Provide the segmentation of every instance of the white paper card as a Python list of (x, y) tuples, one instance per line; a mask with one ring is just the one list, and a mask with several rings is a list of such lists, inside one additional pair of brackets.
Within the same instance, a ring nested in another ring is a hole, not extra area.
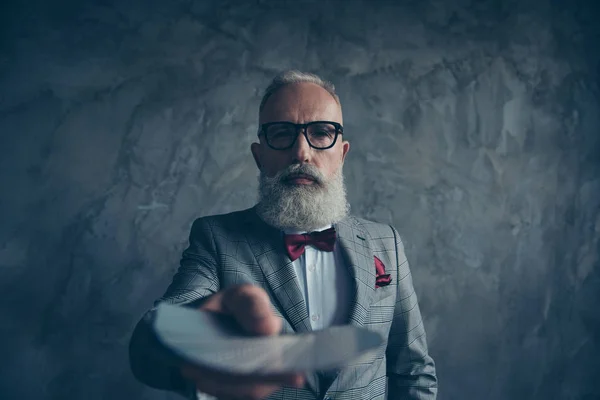
[(359, 359), (363, 359), (373, 353), (384, 341), (381, 335), (368, 329), (348, 325), (332, 327), (312, 332), (288, 335), (266, 336), (247, 336), (228, 323), (229, 317), (222, 318), (217, 314), (179, 306), (161, 304), (157, 307), (154, 328), (160, 341), (173, 352), (193, 364), (232, 374), (274, 374), (294, 372), (305, 372), (340, 368)]

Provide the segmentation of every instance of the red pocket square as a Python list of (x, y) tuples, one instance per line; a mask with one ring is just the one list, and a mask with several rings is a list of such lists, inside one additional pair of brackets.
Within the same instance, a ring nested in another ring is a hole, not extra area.
[(376, 271), (376, 283), (375, 288), (380, 288), (378, 287), (386, 286), (390, 284), (392, 280), (391, 275), (385, 273), (385, 267), (381, 260), (379, 258), (375, 256), (374, 258)]

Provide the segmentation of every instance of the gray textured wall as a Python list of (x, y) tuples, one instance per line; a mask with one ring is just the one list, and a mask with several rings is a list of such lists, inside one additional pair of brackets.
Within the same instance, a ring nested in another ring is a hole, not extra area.
[(600, 176), (599, 15), (593, 1), (331, 1), (191, 1), (3, 2), (0, 71), (0, 285), (1, 336), (0, 398), (5, 399), (172, 399), (136, 383), (128, 371), (126, 349), (130, 333), (139, 316), (170, 282), (194, 217), (248, 207), (254, 203), (258, 175), (248, 149), (255, 136), (259, 92), (278, 69), (294, 67), (317, 72), (337, 83), (345, 109), (346, 133), (353, 146), (345, 170), (354, 214), (394, 224), (404, 236), (440, 381), (440, 399), (599, 399), (600, 368)]

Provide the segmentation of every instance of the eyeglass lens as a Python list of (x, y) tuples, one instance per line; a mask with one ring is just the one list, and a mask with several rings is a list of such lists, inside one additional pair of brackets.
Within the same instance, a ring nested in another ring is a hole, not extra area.
[[(298, 135), (298, 131), (295, 125), (290, 123), (278, 123), (269, 126), (266, 130), (265, 135), (268, 143), (273, 147), (279, 149), (284, 149), (292, 146)], [(310, 144), (316, 148), (326, 148), (332, 145), (336, 137), (336, 128), (333, 124), (325, 123), (309, 124), (306, 128), (306, 135)]]

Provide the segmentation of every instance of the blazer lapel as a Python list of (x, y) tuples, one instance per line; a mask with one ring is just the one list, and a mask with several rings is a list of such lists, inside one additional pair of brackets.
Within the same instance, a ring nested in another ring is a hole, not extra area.
[(350, 310), (349, 323), (356, 326), (364, 326), (367, 318), (369, 309), (375, 292), (375, 275), (374, 258), (372, 250), (369, 245), (367, 232), (362, 227), (354, 218), (349, 217), (335, 225), (339, 243), (353, 283), (353, 299)]
[[(353, 283), (353, 295), (350, 309), (349, 322), (352, 325), (362, 327), (365, 325), (370, 307), (375, 293), (375, 280), (376, 278), (373, 253), (368, 241), (368, 237), (367, 233), (361, 225), (353, 217), (348, 217), (335, 225), (337, 236), (337, 242), (340, 246), (344, 261), (347, 267)], [(328, 372), (320, 374), (319, 379), (321, 383), (321, 389), (324, 394), (328, 389), (337, 379), (341, 371), (339, 368)]]
[(247, 222), (252, 226), (247, 237), (248, 242), (253, 253), (279, 306), (280, 310), (296, 332), (307, 332), (312, 331), (309, 318), (307, 306), (292, 262), (284, 250), (284, 245), (281, 232), (277, 229), (270, 226), (260, 219), (256, 213), (255, 209), (251, 209)]
[[(284, 251), (284, 245), (281, 232), (277, 229), (270, 226), (260, 219), (253, 207), (248, 214), (247, 222), (250, 228), (247, 238), (250, 247), (264, 275), (277, 303), (275, 305), (297, 333), (308, 332), (312, 331), (308, 314), (308, 309), (297, 277), (292, 262)], [(305, 377), (307, 386), (318, 396), (319, 392), (319, 381), (316, 373), (306, 373)]]

